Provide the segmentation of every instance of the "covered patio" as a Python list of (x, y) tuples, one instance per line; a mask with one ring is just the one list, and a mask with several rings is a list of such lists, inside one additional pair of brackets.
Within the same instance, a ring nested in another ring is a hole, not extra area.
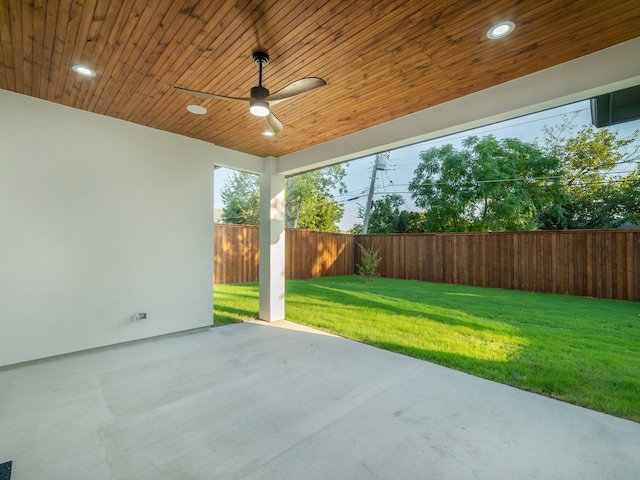
[[(550, 2), (495, 1), (489, 9), (483, 2), (244, 0), (164, 2), (117, 0), (40, 2), (9, 1), (0, 5), (0, 222), (2, 229), (0, 261), (0, 464), (13, 461), (13, 479), (118, 479), (445, 478), (636, 479), (640, 470), (640, 425), (551, 400), (339, 338), (293, 328), (285, 322), (284, 243), (284, 190), (286, 177), (387, 150), (600, 95), (640, 84), (639, 6), (633, 2), (592, 1)], [(260, 175), (260, 317), (265, 323), (247, 323), (211, 330), (213, 273), (212, 206), (214, 170), (222, 166)], [(327, 85), (274, 108), (285, 128), (272, 137), (263, 137), (264, 120), (250, 115), (247, 105), (215, 99), (245, 97), (257, 85), (256, 50), (271, 55), (264, 83), (276, 93), (302, 78), (322, 78)], [(494, 24), (505, 19), (516, 25), (511, 37), (492, 39), (486, 35)], [(213, 93), (214, 99), (189, 96), (177, 88)]]
[[(260, 175), (260, 320), (285, 320), (284, 198), (286, 177), (373, 154), (593, 97), (640, 84), (639, 6), (629, 1), (524, 2), (501, 0), (489, 5), (465, 2), (351, 1), (305, 1), (242, 0), (169, 2), (99, 0), (70, 2), (26, 2), (12, 0), (0, 6), (0, 192), (0, 219), (4, 228), (0, 283), (5, 296), (0, 304), (0, 366), (4, 366), (211, 325), (213, 184), (214, 169), (222, 166)], [(268, 54), (264, 82), (277, 98), (268, 97), (267, 125), (276, 136), (264, 137), (265, 120), (251, 114), (247, 103), (263, 100), (248, 96), (263, 79), (253, 54)], [(492, 32), (497, 23), (514, 27), (509, 36), (496, 38)]]
[(40, 478), (145, 479), (378, 479), (401, 478), (442, 479), (546, 479), (615, 480), (636, 479), (640, 466), (640, 424), (623, 420), (292, 324), (252, 322), (227, 326), (191, 335), (159, 339), (68, 356), (0, 372), (3, 391), (0, 406), (0, 461), (13, 460), (13, 479)]

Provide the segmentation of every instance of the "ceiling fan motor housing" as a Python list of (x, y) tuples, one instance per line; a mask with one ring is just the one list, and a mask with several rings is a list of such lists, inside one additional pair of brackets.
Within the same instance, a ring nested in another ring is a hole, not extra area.
[(250, 98), (253, 100), (261, 100), (269, 96), (270, 93), (269, 90), (264, 87), (261, 86), (251, 87), (251, 91)]

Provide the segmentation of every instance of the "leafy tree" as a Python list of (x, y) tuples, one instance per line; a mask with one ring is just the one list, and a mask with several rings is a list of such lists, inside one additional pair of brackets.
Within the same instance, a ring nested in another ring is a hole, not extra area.
[(363, 229), (363, 225), (358, 223), (357, 223), (352, 226), (352, 228), (348, 232), (354, 235), (358, 235), (362, 234)]
[[(423, 226), (424, 214), (420, 212), (414, 212), (400, 209), (404, 204), (404, 200), (402, 196), (398, 194), (389, 194), (379, 200), (374, 201), (371, 210), (369, 221), (368, 233), (414, 233), (424, 231)], [(358, 217), (362, 218), (364, 214), (361, 209)], [(362, 227), (360, 225), (359, 234)]]
[(416, 204), (424, 210), (424, 228), (428, 231), (487, 231), (526, 230), (536, 229), (539, 224), (539, 214), (562, 195), (558, 159), (542, 151), (534, 145), (515, 139), (496, 140), (492, 135), (482, 138), (471, 136), (463, 142), (462, 149), (458, 150), (451, 145), (431, 148), (420, 155), (421, 159), (409, 187)]
[(451, 144), (438, 148), (432, 148), (420, 154), (421, 161), (414, 173), (414, 177), (410, 183), (409, 188), (417, 205), (425, 210), (425, 226), (428, 231), (464, 231), (469, 229), (470, 225), (469, 220), (472, 216), (470, 209), (474, 203), (473, 195), (470, 187), (471, 154), (470, 150), (456, 151)]
[[(306, 228), (324, 231), (338, 231), (337, 223), (341, 220), (344, 210), (343, 206), (336, 203), (331, 194), (331, 188), (337, 188), (340, 192), (347, 191), (343, 181), (345, 173), (344, 168), (339, 165), (327, 169), (311, 172), (288, 178), (286, 186), (286, 211), (287, 227)], [(259, 225), (260, 188), (259, 183), (259, 176), (237, 171), (232, 174), (225, 182), (221, 194), (224, 205), (222, 219), (225, 223), (248, 224)]]
[(564, 123), (558, 127), (545, 129), (545, 150), (560, 159), (564, 180), (564, 200), (553, 209), (543, 213), (540, 219), (547, 229), (615, 228), (627, 221), (637, 223), (640, 219), (640, 205), (638, 201), (640, 189), (640, 168), (637, 164), (634, 171), (627, 176), (617, 172), (621, 166), (635, 164), (639, 158), (638, 151), (640, 147), (635, 145), (640, 133), (636, 131), (630, 138), (619, 138), (618, 133), (607, 128), (597, 129), (592, 126), (584, 126), (574, 135), (574, 128), (567, 118)]
[(260, 197), (259, 176), (239, 171), (233, 171), (232, 175), (225, 180), (221, 195), (224, 205), (222, 216), (222, 221), (226, 223), (257, 225), (259, 224), (259, 215)]
[(341, 220), (344, 213), (344, 207), (336, 203), (331, 193), (331, 189), (336, 189), (341, 193), (347, 192), (343, 179), (346, 173), (341, 164), (331, 167), (287, 178), (286, 203), (286, 226), (292, 228), (307, 228), (322, 231), (338, 232), (337, 223)]

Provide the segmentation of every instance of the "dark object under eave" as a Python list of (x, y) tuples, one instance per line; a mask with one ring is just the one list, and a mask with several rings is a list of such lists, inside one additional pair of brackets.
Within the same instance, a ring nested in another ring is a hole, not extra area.
[(640, 119), (640, 86), (636, 86), (598, 96), (590, 99), (592, 123), (598, 128), (627, 122)]
[(12, 465), (12, 461), (7, 461), (9, 462), (1, 463), (0, 466), (0, 480), (10, 480), (11, 476)]

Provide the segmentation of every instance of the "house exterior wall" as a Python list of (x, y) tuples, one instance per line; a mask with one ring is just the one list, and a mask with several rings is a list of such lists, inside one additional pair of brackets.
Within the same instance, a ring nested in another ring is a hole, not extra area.
[[(212, 324), (212, 172), (216, 156), (224, 155), (223, 149), (195, 140), (0, 90), (0, 366), (206, 326)], [(131, 320), (136, 312), (147, 312), (146, 320)]]

